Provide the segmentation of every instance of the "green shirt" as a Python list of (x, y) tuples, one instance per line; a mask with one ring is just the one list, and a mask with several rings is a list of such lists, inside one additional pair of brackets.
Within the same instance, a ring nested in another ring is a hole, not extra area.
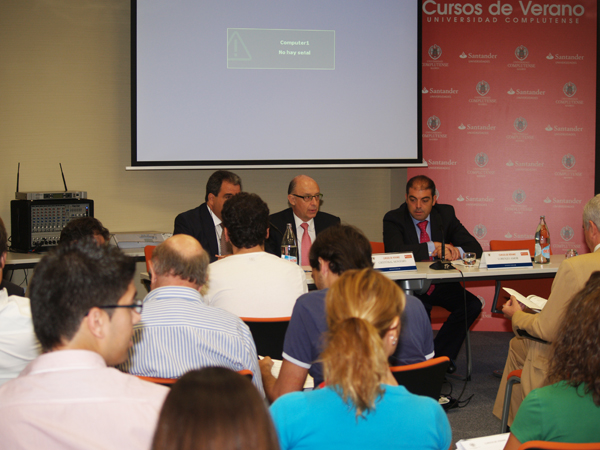
[(591, 394), (586, 394), (583, 384), (576, 388), (562, 381), (553, 385), (533, 390), (524, 400), (519, 409), (510, 430), (518, 440), (522, 443), (532, 440), (539, 440), (557, 442), (581, 443), (600, 442), (600, 407), (595, 405)]

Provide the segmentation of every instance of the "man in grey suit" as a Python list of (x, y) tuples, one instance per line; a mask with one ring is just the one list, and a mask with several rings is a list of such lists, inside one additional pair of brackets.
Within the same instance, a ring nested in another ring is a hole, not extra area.
[[(288, 201), (291, 207), (271, 215), (269, 219), (270, 225), (268, 239), (265, 244), (265, 251), (278, 256), (281, 254), (281, 243), (288, 223), (292, 224), (292, 229), (298, 245), (298, 255), (302, 266), (310, 265), (307, 257), (311, 244), (319, 233), (331, 226), (340, 223), (340, 218), (318, 210), (323, 196), (315, 180), (305, 175), (299, 175), (290, 182), (288, 189)], [(302, 260), (302, 255), (305, 255), (305, 260)]]
[(208, 254), (211, 262), (217, 261), (219, 255), (231, 254), (231, 248), (225, 243), (221, 219), (221, 211), (226, 200), (242, 191), (242, 183), (240, 177), (234, 173), (223, 170), (218, 170), (211, 175), (206, 186), (205, 203), (195, 208), (180, 214), (175, 219), (174, 234), (187, 234), (197, 239)]

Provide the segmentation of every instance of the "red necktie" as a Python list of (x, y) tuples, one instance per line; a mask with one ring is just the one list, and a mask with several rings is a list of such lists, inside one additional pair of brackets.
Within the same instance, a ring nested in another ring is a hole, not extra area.
[(304, 231), (301, 242), (301, 266), (305, 266), (309, 265), (309, 253), (311, 245), (311, 241), (308, 230), (308, 223), (302, 223), (301, 226)]
[(431, 240), (426, 230), (428, 222), (427, 220), (420, 222), (416, 225), (419, 227), (420, 231), (420, 243), (425, 243), (430, 241)]
[[(420, 243), (425, 243), (430, 241), (431, 240), (426, 230), (428, 222), (427, 220), (417, 223), (417, 225), (420, 230)], [(435, 285), (431, 285), (427, 292), (427, 295), (431, 295), (431, 294), (435, 288)], [(430, 256), (430, 260), (433, 259)]]

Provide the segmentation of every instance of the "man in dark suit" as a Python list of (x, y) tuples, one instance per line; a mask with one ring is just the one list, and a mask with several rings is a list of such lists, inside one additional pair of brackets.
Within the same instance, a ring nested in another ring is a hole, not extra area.
[(25, 293), (24, 288), (13, 283), (7, 280), (3, 280), (3, 271), (6, 261), (7, 254), (8, 250), (8, 236), (3, 222), (0, 217), (0, 290), (7, 289), (8, 296), (15, 295), (23, 297)]
[(239, 176), (231, 172), (223, 170), (218, 170), (212, 174), (208, 180), (206, 187), (205, 202), (198, 207), (182, 213), (176, 217), (173, 234), (187, 234), (197, 239), (208, 254), (211, 262), (217, 261), (219, 255), (231, 254), (230, 246), (226, 243), (221, 222), (221, 211), (226, 200), (242, 191), (242, 184)]
[[(301, 265), (308, 266), (309, 262), (307, 256), (312, 243), (320, 232), (333, 225), (340, 223), (339, 217), (319, 211), (320, 203), (323, 196), (316, 181), (306, 175), (299, 175), (290, 182), (288, 189), (288, 201), (291, 207), (270, 216), (269, 237), (265, 244), (265, 250), (277, 256), (281, 255), (281, 243), (288, 223), (292, 224), (292, 229), (298, 245), (298, 255)], [(305, 256), (304, 261), (301, 255)]]
[[(465, 228), (457, 218), (453, 206), (438, 204), (435, 185), (428, 177), (420, 175), (408, 180), (406, 191), (406, 201), (398, 208), (387, 213), (383, 219), (385, 252), (413, 252), (415, 259), (419, 261), (440, 258), (442, 254), (442, 237), (445, 241), (445, 258), (450, 261), (460, 259), (464, 252), (472, 252), (481, 257), (482, 249), (479, 243)], [(452, 313), (439, 331), (434, 341), (435, 352), (436, 356), (447, 356), (454, 361), (466, 336), (464, 290), (460, 283), (443, 283), (435, 286), (426, 293), (418, 296), (430, 313), (432, 306), (441, 306)], [(481, 312), (482, 304), (476, 296), (466, 291), (467, 324), (469, 328)], [(449, 371), (453, 372), (456, 368), (452, 362)]]

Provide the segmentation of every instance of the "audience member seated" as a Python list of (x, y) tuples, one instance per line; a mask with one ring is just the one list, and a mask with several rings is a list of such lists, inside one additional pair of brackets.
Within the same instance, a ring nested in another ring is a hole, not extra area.
[(326, 382), (325, 388), (312, 391), (290, 393), (279, 398), (270, 408), (282, 449), (308, 448), (315, 449), (335, 449), (395, 448), (448, 450), (451, 444), (451, 431), (448, 419), (441, 406), (434, 399), (409, 393), (403, 386), (398, 386), (389, 368), (388, 358), (395, 350), (400, 333), (400, 321), (405, 301), (403, 292), (397, 285), (382, 274), (370, 269), (345, 271), (328, 291), (326, 299), (328, 330), (326, 347), (321, 356)]
[[(268, 358), (259, 361), (268, 398), (272, 401), (285, 393), (301, 390), (309, 373), (314, 379), (316, 386), (323, 381), (322, 364), (317, 360), (323, 349), (323, 337), (327, 330), (327, 321), (325, 309), (325, 298), (329, 288), (346, 270), (372, 268), (371, 245), (362, 232), (353, 226), (343, 225), (335, 225), (328, 228), (318, 235), (310, 249), (310, 262), (314, 282), (319, 290), (310, 292), (299, 297), (295, 305), (285, 339), (282, 366), (277, 380), (271, 374), (272, 361)], [(401, 338), (396, 350), (390, 358), (390, 365), (400, 365), (418, 363), (434, 356), (433, 335), (428, 315), (423, 305), (416, 297), (408, 296), (402, 319)]]
[(282, 240), (288, 223), (292, 225), (292, 230), (296, 239), (299, 259), (301, 266), (309, 266), (308, 257), (311, 245), (319, 234), (330, 226), (340, 223), (340, 218), (324, 212), (319, 211), (321, 202), (323, 196), (318, 185), (315, 180), (305, 175), (299, 175), (292, 179), (288, 187), (288, 202), (291, 207), (270, 216), (270, 223), (269, 236), (265, 246), (266, 251), (280, 257)]
[(220, 256), (231, 255), (231, 246), (225, 242), (223, 230), (221, 213), (224, 203), (242, 190), (242, 182), (239, 176), (232, 172), (223, 170), (217, 170), (208, 179), (205, 192), (205, 203), (195, 208), (179, 214), (175, 220), (173, 234), (187, 234), (197, 239), (209, 256), (211, 262), (216, 261)]
[(514, 385), (511, 400), (508, 422), (510, 427), (522, 401), (532, 390), (546, 385), (548, 366), (551, 359), (551, 343), (556, 342), (558, 330), (566, 310), (566, 305), (576, 292), (581, 290), (593, 272), (600, 270), (600, 193), (587, 202), (583, 211), (583, 226), (586, 243), (591, 253), (584, 254), (564, 260), (560, 265), (553, 282), (551, 292), (546, 305), (540, 313), (534, 314), (523, 310), (523, 306), (512, 296), (503, 306), (502, 311), (505, 317), (511, 319), (515, 334), (522, 330), (535, 338), (541, 339), (549, 343), (543, 343), (517, 336), (512, 337), (502, 379), (493, 408), (493, 414), (501, 419), (506, 387), (507, 375), (514, 370), (522, 369), (521, 383)]
[(277, 436), (270, 416), (263, 399), (245, 376), (220, 367), (212, 367), (188, 372), (174, 384), (163, 406), (152, 445), (152, 450), (236, 450), (240, 449), (279, 450)]
[(81, 217), (83, 218), (74, 219), (68, 222), (61, 232), (59, 243), (64, 244), (68, 242), (79, 240), (87, 236), (91, 236), (97, 241), (98, 245), (102, 245), (106, 243), (110, 240), (110, 234), (107, 228), (105, 228), (99, 220), (92, 217)]
[(3, 222), (0, 217), (0, 290), (5, 289), (9, 296), (14, 295), (23, 297), (25, 295), (25, 291), (22, 287), (15, 284), (7, 280), (3, 280), (3, 270), (5, 266), (8, 249), (8, 236)]
[[(30, 303), (29, 299), (23, 297), (24, 291), (22, 287), (3, 281), (0, 290), (0, 385), (15, 377), (24, 369), (26, 365), (40, 354), (40, 346), (34, 333), (31, 316)], [(2, 220), (0, 217), (0, 280), (5, 262), (7, 250), (7, 234)]]
[(578, 292), (566, 306), (562, 324), (552, 345), (553, 355), (550, 361), (547, 380), (554, 384), (531, 391), (521, 404), (511, 428), (511, 432), (505, 450), (516, 450), (522, 442), (534, 440), (557, 442), (582, 443), (600, 442), (600, 272), (594, 272), (582, 290)]
[(91, 237), (61, 245), (46, 255), (37, 266), (30, 284), (31, 310), (35, 332), (44, 352), (24, 369), (19, 376), (0, 387), (0, 432), (2, 447), (11, 449), (144, 450), (149, 449), (160, 409), (169, 388), (144, 381), (109, 367), (124, 362), (131, 342), (134, 324), (140, 320), (141, 303), (135, 301), (135, 262), (115, 247), (99, 246)]
[(232, 244), (233, 254), (210, 265), (210, 282), (206, 297), (209, 304), (226, 310), (240, 317), (290, 317), (297, 297), (307, 291), (305, 273), (298, 265), (275, 256), (264, 251), (264, 242), (268, 235), (269, 217), (269, 207), (257, 194), (239, 193), (225, 203), (222, 210), (222, 216), (226, 240)]
[(254, 341), (248, 327), (236, 316), (226, 311), (204, 304), (200, 292), (207, 280), (209, 257), (196, 239), (183, 233), (170, 238), (154, 249), (152, 258), (149, 262), (151, 277), (151, 290), (145, 299), (140, 323), (134, 326), (133, 347), (129, 349), (129, 359), (119, 367), (123, 370), (136, 375), (166, 378), (178, 378), (189, 370), (209, 366), (224, 366), (236, 371), (247, 369), (253, 372), (255, 385), (262, 392), (262, 385)]
[(15, 296), (8, 296), (6, 289), (1, 289), (0, 294), (0, 385), (16, 377), (26, 366), (30, 362), (40, 354), (40, 346), (35, 336), (32, 323), (29, 298)]

